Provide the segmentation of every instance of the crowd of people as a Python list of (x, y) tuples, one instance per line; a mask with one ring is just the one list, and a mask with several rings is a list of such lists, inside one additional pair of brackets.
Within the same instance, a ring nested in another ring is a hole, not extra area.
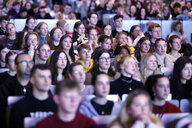
[[(105, 127), (114, 128), (161, 128), (165, 127), (160, 119), (166, 113), (182, 113), (179, 107), (173, 104), (166, 99), (170, 96), (179, 101), (183, 99), (192, 100), (192, 48), (191, 43), (186, 37), (185, 33), (182, 28), (182, 20), (191, 20), (192, 16), (191, 10), (192, 6), (191, 1), (174, 0), (170, 1), (166, 0), (103, 0), (97, 1), (93, 0), (87, 1), (84, 0), (80, 1), (52, 1), (38, 0), (32, 1), (22, 0), (20, 1), (0, 1), (0, 105), (0, 127), (5, 128), (20, 128), (24, 127), (24, 118), (28, 117), (41, 118), (42, 120), (36, 124), (36, 128), (66, 128), (71, 127), (94, 128), (101, 127), (92, 119), (97, 116), (108, 115), (115, 117), (113, 121)], [(174, 20), (172, 27), (172, 31), (166, 39), (161, 38), (162, 28), (158, 23), (148, 22), (147, 27), (147, 31), (142, 31), (140, 25), (133, 25), (129, 32), (122, 28), (124, 20)], [(10, 19), (21, 18), (26, 19), (25, 26), (22, 31), (17, 32), (15, 24), (10, 22)], [(8, 96), (22, 96), (22, 99), (8, 107)], [(69, 32), (69, 24), (65, 21), (69, 19), (82, 19), (74, 24), (73, 33)], [(49, 33), (46, 19), (59, 19)], [(102, 22), (102, 15), (107, 13), (116, 15), (108, 21), (109, 23)], [(115, 94), (118, 98), (118, 102), (110, 100), (107, 97)], [(42, 19), (46, 20), (36, 24), (36, 19)], [(124, 93), (128, 95), (124, 101), (123, 99)], [(154, 115), (159, 114), (159, 118)]]

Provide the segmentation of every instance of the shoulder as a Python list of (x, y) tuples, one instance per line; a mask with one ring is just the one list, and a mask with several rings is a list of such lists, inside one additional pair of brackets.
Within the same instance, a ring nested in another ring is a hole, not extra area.
[(91, 125), (89, 126), (94, 125), (95, 125), (95, 122), (90, 118), (78, 112), (76, 114), (76, 119), (80, 121), (80, 122), (85, 124), (86, 125)]
[(32, 100), (31, 96), (23, 96), (23, 99), (22, 96), (20, 100), (18, 100), (14, 105), (13, 103), (13, 107), (18, 107), (16, 108), (21, 107), (22, 107), (22, 108), (27, 106), (29, 102), (30, 103), (33, 102), (33, 98)]
[(51, 128), (52, 125), (50, 124), (54, 124), (56, 119), (57, 119), (56, 116), (56, 114), (49, 116), (37, 123), (36, 127), (34, 128)]
[(119, 78), (115, 80), (110, 83), (111, 85), (115, 85), (119, 83), (120, 82), (122, 82), (121, 78)]
[(142, 82), (138, 81), (133, 79), (133, 82), (131, 82), (135, 85), (139, 86), (144, 87)]
[(172, 111), (177, 112), (181, 112), (181, 110), (175, 105), (168, 102), (166, 102), (166, 106), (168, 106)]

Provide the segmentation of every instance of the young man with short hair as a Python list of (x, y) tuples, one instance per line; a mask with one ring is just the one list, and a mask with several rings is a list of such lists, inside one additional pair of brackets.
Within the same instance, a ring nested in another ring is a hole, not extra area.
[(150, 42), (151, 40), (151, 45), (153, 53), (155, 50), (155, 41), (160, 38), (161, 38), (161, 26), (160, 25), (156, 23), (153, 23), (149, 25), (148, 30), (151, 37)]
[(80, 64), (82, 63), (76, 62), (75, 62), (71, 64), (68, 69), (68, 75), (70, 79), (76, 81), (78, 83), (80, 90), (83, 90), (85, 88), (85, 84), (84, 84), (86, 77), (85, 71), (82, 65)]
[(63, 13), (63, 18), (64, 20), (68, 20), (73, 19), (73, 20), (77, 18), (76, 17), (74, 13), (72, 13), (72, 5), (68, 3), (65, 5), (64, 4)]
[(95, 122), (91, 119), (77, 112), (80, 100), (80, 94), (79, 96), (80, 91), (79, 87), (77, 83), (77, 82), (70, 80), (64, 80), (58, 85), (56, 87), (54, 98), (54, 100), (58, 106), (58, 112), (55, 114), (46, 118), (38, 123), (35, 128), (78, 128), (76, 127), (83, 128), (91, 128), (95, 126)]
[(3, 15), (2, 17), (1, 15), (0, 22), (0, 27), (1, 25), (0, 30), (0, 36), (5, 36), (7, 34), (6, 31), (6, 26), (9, 22), (10, 20), (9, 16), (7, 16)]
[(166, 53), (167, 51), (167, 43), (164, 39), (160, 38), (156, 40), (155, 43), (155, 52), (153, 53), (156, 57), (159, 67), (159, 68), (170, 67), (168, 68), (173, 68), (174, 64), (173, 62), (174, 58), (174, 57)]
[(101, 27), (100, 29), (97, 25), (98, 21), (98, 14), (95, 12), (90, 12), (87, 17), (88, 25), (86, 28), (86, 32), (87, 34), (87, 30), (89, 26), (90, 27), (91, 26), (97, 30), (99, 34), (100, 32), (101, 34)]
[(118, 32), (126, 32), (128, 35), (128, 32), (124, 30), (123, 31), (122, 25), (123, 27), (123, 15), (118, 14), (116, 15), (115, 15), (113, 19), (114, 21), (115, 29), (112, 30), (112, 36), (115, 37)]
[(6, 30), (7, 34), (6, 36), (0, 39), (1, 44), (0, 45), (1, 47), (2, 45), (9, 46), (7, 47), (11, 50), (19, 50), (21, 45), (22, 39), (19, 39), (19, 36), (17, 32), (16, 33), (16, 28), (14, 24), (12, 23), (8, 23), (6, 26)]
[(14, 104), (11, 110), (10, 115), (10, 128), (20, 128), (24, 127), (24, 118), (27, 117), (46, 117), (53, 114), (57, 109), (57, 107), (52, 98), (51, 94), (49, 93), (51, 82), (51, 72), (48, 66), (47, 65), (39, 64), (41, 65), (36, 65), (32, 68), (31, 72), (30, 81), (31, 82), (33, 86), (32, 95), (27, 96)]
[(86, 72), (90, 71), (92, 69), (94, 62), (92, 58), (91, 60), (91, 53), (92, 55), (91, 51), (91, 47), (87, 44), (82, 44), (78, 47), (77, 51), (78, 49), (78, 54), (80, 58), (76, 61), (79, 62), (82, 64), (82, 65), (85, 71)]

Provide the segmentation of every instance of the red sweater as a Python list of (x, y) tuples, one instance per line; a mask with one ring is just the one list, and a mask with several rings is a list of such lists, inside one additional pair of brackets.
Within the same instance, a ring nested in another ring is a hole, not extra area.
[(86, 116), (81, 114), (77, 112), (76, 115), (75, 119), (70, 122), (64, 122), (58, 118), (57, 114), (52, 115), (44, 119), (37, 124), (35, 128), (91, 128), (95, 126), (95, 122), (91, 119), (87, 117)]
[(158, 106), (153, 104), (153, 112), (154, 114), (163, 113), (180, 113), (181, 111), (178, 107), (166, 101), (165, 105), (161, 106)]

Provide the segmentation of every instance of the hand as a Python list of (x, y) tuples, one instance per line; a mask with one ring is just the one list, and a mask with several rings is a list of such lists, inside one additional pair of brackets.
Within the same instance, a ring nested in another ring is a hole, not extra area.
[(149, 124), (151, 122), (149, 117), (147, 116), (149, 115), (143, 115), (143, 114), (139, 116), (138, 119), (139, 120), (140, 120), (145, 124)]

